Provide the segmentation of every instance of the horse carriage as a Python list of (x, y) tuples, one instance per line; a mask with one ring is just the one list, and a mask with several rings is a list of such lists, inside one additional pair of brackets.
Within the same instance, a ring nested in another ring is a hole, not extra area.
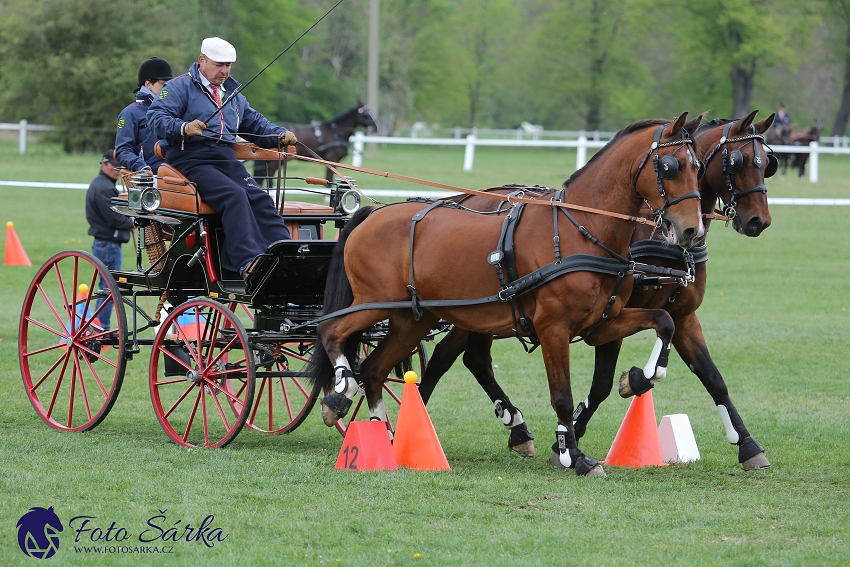
[[(86, 432), (102, 422), (116, 402), (129, 360), (149, 354), (149, 388), (156, 417), (172, 441), (184, 446), (221, 447), (230, 442), (244, 426), (269, 433), (291, 432), (306, 418), (322, 390), (305, 380), (304, 367), (311, 357), (316, 325), (303, 325), (321, 313), (328, 264), (335, 241), (325, 238), (326, 231), (343, 227), (360, 201), (347, 178), (330, 183), (320, 178), (298, 178), (306, 183), (324, 187), (315, 191), (329, 198), (329, 206), (281, 199), (279, 190), (275, 201), (294, 239), (275, 243), (258, 260), (252, 286), (247, 287), (239, 274), (223, 269), (220, 258), (224, 236), (220, 215), (202, 200), (194, 185), (169, 164), (163, 164), (155, 176), (125, 176), (126, 193), (113, 200), (113, 209), (134, 218), (139, 233), (135, 248), (136, 269), (111, 271), (90, 252), (65, 250), (51, 257), (37, 272), (24, 298), (20, 325), (19, 344), (21, 370), (28, 397), (39, 416), (54, 429)], [(238, 159), (283, 161), (293, 154), (240, 143), (236, 147)], [(369, 328), (361, 339), (360, 352), (364, 355), (375, 348), (387, 331), (385, 322)], [(113, 307), (111, 328), (103, 328), (99, 318), (110, 303)], [(427, 355), (423, 344), (413, 352), (423, 369)], [(361, 410), (356, 406), (347, 420), (336, 424), (341, 433)], [(386, 391), (398, 401), (394, 389), (401, 380), (391, 377)]]

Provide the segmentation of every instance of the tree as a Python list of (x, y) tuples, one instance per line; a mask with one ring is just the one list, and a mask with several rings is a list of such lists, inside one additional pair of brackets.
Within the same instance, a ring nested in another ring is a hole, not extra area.
[(832, 136), (841, 136), (845, 134), (850, 114), (850, 0), (829, 0), (830, 15), (834, 16), (831, 20), (843, 33), (843, 41), (838, 49), (843, 63), (842, 86), (841, 101), (836, 116), (832, 131)]
[(68, 150), (90, 150), (101, 151), (114, 145), (116, 119), (120, 110), (131, 102), (140, 63), (154, 54), (167, 59), (176, 67), (183, 62), (184, 30), (168, 3), (153, 4), (146, 1), (106, 3), (95, 0), (18, 0), (4, 4), (0, 23), (0, 57), (12, 66), (4, 71), (4, 87), (0, 92), (3, 114), (8, 119), (24, 118), (62, 127), (56, 135)]
[(750, 112), (758, 74), (778, 64), (793, 67), (797, 64), (797, 51), (805, 44), (813, 20), (804, 3), (798, 3), (794, 0), (704, 0), (700, 2), (684, 3), (657, 2), (656, 10), (672, 14), (672, 34), (680, 51), (679, 71), (674, 74), (687, 101), (701, 100), (724, 113), (731, 112), (731, 116), (740, 117)]

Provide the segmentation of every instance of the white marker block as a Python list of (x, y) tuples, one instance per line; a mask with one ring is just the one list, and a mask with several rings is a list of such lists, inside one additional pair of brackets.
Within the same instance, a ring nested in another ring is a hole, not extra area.
[(664, 415), (658, 429), (662, 452), (662, 461), (669, 463), (677, 462), (685, 463), (701, 459), (689, 418), (686, 414)]

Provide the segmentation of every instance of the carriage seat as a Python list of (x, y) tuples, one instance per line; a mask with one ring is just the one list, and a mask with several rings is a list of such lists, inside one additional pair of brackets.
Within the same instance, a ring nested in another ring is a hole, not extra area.
[(213, 208), (203, 201), (197, 191), (196, 186), (192, 183), (175, 168), (171, 164), (163, 163), (157, 170), (158, 181), (157, 186), (161, 196), (161, 208), (174, 210), (203, 215), (215, 214), (216, 212)]

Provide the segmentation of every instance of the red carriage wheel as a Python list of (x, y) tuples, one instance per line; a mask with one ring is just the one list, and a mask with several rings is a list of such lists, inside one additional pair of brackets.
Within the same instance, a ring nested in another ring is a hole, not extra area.
[[(114, 404), (121, 387), (126, 366), (125, 343), (127, 335), (126, 315), (118, 286), (106, 266), (90, 253), (79, 251), (64, 251), (53, 256), (38, 270), (24, 297), (19, 332), (19, 357), (22, 376), (27, 394), (36, 412), (48, 425), (59, 430), (84, 431), (92, 429), (104, 419)], [(112, 308), (111, 329), (102, 328), (100, 319), (111, 304)], [(105, 286), (98, 290), (98, 279)]]
[[(320, 387), (309, 382), (304, 371), (312, 355), (312, 342), (291, 343), (253, 344), (255, 359), (257, 385), (254, 404), (246, 422), (246, 427), (265, 433), (283, 434), (292, 431), (306, 419), (319, 396)], [(237, 314), (241, 308), (253, 322), (253, 315), (246, 305), (230, 302), (230, 309)]]
[[(404, 384), (404, 380), (393, 373), (389, 376), (384, 384), (383, 398), (388, 414), (388, 424), (390, 431), (394, 433), (396, 420), (401, 401), (401, 397)], [(364, 396), (357, 394), (347, 416), (337, 421), (336, 426), (337, 430), (344, 436), (350, 423), (358, 419), (363, 420), (369, 420), (369, 409)], [(411, 353), (413, 368), (421, 379), (428, 361), (428, 354), (425, 341), (420, 341), (418, 348)], [(378, 343), (363, 341), (361, 350), (362, 354), (361, 359), (366, 357), (375, 347)], [(330, 394), (330, 389), (326, 389), (325, 395)]]
[(222, 447), (234, 439), (247, 419), (254, 395), (255, 371), (252, 351), (245, 328), (233, 312), (217, 302), (206, 299), (194, 299), (178, 305), (165, 319), (159, 329), (153, 345), (150, 364), (149, 381), (152, 401), (157, 418), (169, 437), (178, 444), (191, 447)]

